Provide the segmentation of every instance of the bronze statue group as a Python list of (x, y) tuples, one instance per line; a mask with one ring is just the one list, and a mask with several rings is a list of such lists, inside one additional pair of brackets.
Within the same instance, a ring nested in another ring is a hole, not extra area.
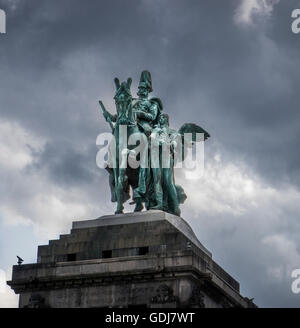
[[(102, 108), (104, 117), (111, 127), (114, 139), (111, 145), (106, 169), (109, 173), (110, 188), (113, 202), (117, 202), (116, 214), (123, 213), (125, 202), (130, 199), (130, 189), (132, 189), (132, 200), (131, 204), (135, 204), (135, 212), (142, 211), (145, 206), (147, 210), (152, 209), (162, 210), (169, 213), (180, 216), (180, 210), (179, 205), (185, 201), (186, 195), (182, 187), (175, 184), (174, 169), (176, 162), (182, 162), (187, 149), (196, 141), (196, 134), (202, 134), (203, 141), (210, 137), (208, 133), (196, 124), (185, 124), (177, 131), (169, 127), (169, 116), (163, 112), (162, 101), (158, 98), (149, 98), (149, 94), (153, 91), (151, 73), (143, 70), (138, 87), (138, 98), (132, 98), (130, 87), (132, 82), (131, 78), (121, 83), (117, 78), (115, 79), (116, 93), (114, 97), (117, 113), (113, 115), (107, 111), (101, 101), (99, 102)], [(184, 138), (186, 133), (192, 135), (188, 144)], [(138, 141), (138, 148), (136, 142), (132, 142), (132, 140)]]

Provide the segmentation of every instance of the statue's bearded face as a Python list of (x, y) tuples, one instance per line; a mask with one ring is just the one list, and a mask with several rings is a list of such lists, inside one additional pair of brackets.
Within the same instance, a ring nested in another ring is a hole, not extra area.
[(137, 93), (139, 97), (146, 98), (147, 98), (149, 93), (148, 89), (142, 86), (140, 86), (138, 90), (138, 93)]
[(159, 124), (162, 126), (168, 126), (169, 124), (168, 119), (163, 115), (162, 114), (159, 118)]

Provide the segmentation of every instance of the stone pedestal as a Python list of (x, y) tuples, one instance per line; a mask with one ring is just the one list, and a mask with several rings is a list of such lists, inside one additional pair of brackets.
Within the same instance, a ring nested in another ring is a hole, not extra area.
[(37, 264), (14, 266), (12, 280), (8, 283), (20, 296), (19, 307), (85, 308), (120, 308), (125, 307), (172, 308), (255, 307), (254, 303), (239, 294), (239, 283), (214, 262), (211, 254), (199, 241), (186, 221), (179, 217), (160, 211), (148, 211), (146, 212), (105, 216), (98, 219), (75, 222), (69, 235), (61, 235), (59, 240), (50, 240), (49, 245), (39, 246)]

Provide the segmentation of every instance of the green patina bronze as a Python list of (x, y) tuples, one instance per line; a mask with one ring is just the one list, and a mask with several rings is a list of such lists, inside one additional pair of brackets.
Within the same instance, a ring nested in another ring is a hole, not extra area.
[[(115, 165), (108, 165), (107, 170), (109, 172), (112, 201), (117, 203), (116, 214), (123, 212), (125, 202), (130, 199), (130, 188), (133, 192), (131, 204), (135, 204), (135, 212), (142, 211), (146, 206), (146, 209), (158, 209), (180, 216), (180, 210), (179, 205), (185, 201), (186, 195), (182, 187), (175, 184), (174, 171), (175, 162), (182, 161), (186, 152), (187, 143), (183, 141), (184, 134), (188, 132), (192, 136), (190, 144), (196, 142), (196, 133), (202, 133), (205, 140), (210, 137), (206, 131), (196, 124), (186, 123), (177, 131), (169, 127), (169, 116), (163, 112), (162, 101), (158, 98), (148, 98), (152, 90), (152, 81), (150, 72), (144, 70), (141, 75), (138, 91), (138, 98), (133, 98), (130, 90), (132, 79), (130, 78), (125, 82), (121, 83), (117, 78), (115, 79), (116, 93), (114, 97), (117, 114), (113, 115), (107, 111), (101, 101), (99, 102), (106, 120), (110, 125), (115, 138), (109, 154), (109, 164), (115, 163)], [(135, 149), (137, 145), (128, 145), (128, 139), (136, 134), (140, 134), (140, 151), (139, 156), (140, 164), (137, 168), (128, 165), (131, 156), (135, 156)], [(175, 153), (183, 153), (182, 158), (176, 158)], [(169, 157), (162, 154), (168, 149)], [(126, 133), (121, 132), (125, 125)]]

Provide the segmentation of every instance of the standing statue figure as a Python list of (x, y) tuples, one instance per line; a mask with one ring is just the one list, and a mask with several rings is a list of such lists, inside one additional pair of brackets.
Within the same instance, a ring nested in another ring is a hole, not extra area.
[(151, 134), (151, 157), (152, 163), (151, 167), (152, 169), (155, 200), (155, 205), (149, 207), (152, 209), (157, 209), (171, 212), (173, 214), (180, 216), (179, 204), (185, 202), (186, 196), (182, 187), (175, 185), (174, 168), (174, 157), (178, 143), (178, 138), (182, 137), (177, 131), (169, 128), (169, 115), (161, 113), (159, 117), (158, 122)]
[[(149, 93), (153, 92), (151, 74), (147, 71), (143, 71), (141, 74), (140, 80), (138, 88), (138, 98), (133, 100), (132, 106), (133, 110), (136, 120), (141, 132), (147, 136), (148, 140), (152, 132), (154, 126), (157, 122), (160, 114), (163, 109), (162, 101), (158, 98), (153, 98), (149, 99)], [(137, 204), (135, 211), (140, 211), (143, 207), (142, 202), (148, 204), (147, 197), (147, 193), (148, 187), (151, 181), (151, 171), (150, 167), (149, 156), (141, 156), (144, 160), (148, 160), (148, 165), (144, 165), (147, 163), (141, 163), (143, 167), (140, 168), (139, 173), (139, 184), (138, 188), (134, 189), (133, 194), (133, 200)], [(149, 149), (145, 149), (145, 151), (149, 152)]]
[[(115, 82), (116, 88), (115, 101), (117, 113), (114, 115), (108, 112), (101, 101), (99, 101), (104, 117), (111, 127), (114, 137), (110, 145), (108, 165), (107, 169), (110, 175), (110, 182), (112, 201), (117, 203), (117, 209), (115, 213), (123, 213), (125, 203), (130, 197), (130, 189), (132, 189), (132, 200), (131, 204), (135, 204), (135, 211), (141, 211), (145, 205), (147, 210), (152, 209), (159, 209), (180, 216), (179, 204), (185, 202), (186, 196), (182, 187), (175, 184), (174, 169), (176, 153), (182, 152), (182, 157), (176, 157), (176, 161), (183, 161), (186, 153), (186, 148), (198, 141), (196, 134), (201, 133), (206, 141), (210, 136), (206, 131), (196, 124), (186, 123), (177, 131), (169, 127), (169, 116), (163, 113), (163, 105), (159, 98), (149, 98), (149, 94), (152, 90), (152, 81), (150, 72), (143, 70), (138, 88), (138, 98), (132, 98), (130, 89), (132, 81), (131, 77), (122, 84), (116, 77)], [(137, 147), (129, 142), (133, 136), (139, 136), (139, 153), (135, 152)], [(135, 167), (128, 165), (132, 157), (139, 161), (139, 165)], [(184, 137), (187, 132), (192, 137), (189, 143), (185, 142)]]

